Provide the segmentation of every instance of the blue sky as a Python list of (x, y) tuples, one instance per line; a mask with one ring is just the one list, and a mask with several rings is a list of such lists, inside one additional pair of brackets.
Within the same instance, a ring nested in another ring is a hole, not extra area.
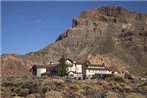
[(81, 11), (89, 9), (91, 9), (102, 6), (120, 6), (129, 10), (138, 11), (138, 12), (147, 13), (147, 2), (145, 1), (140, 2), (138, 1), (131, 2), (125, 1), (117, 1), (93, 2), (84, 2), (80, 1), (76, 2), (64, 2), (38, 1), (10, 1), (4, 2), (5, 1), (1, 2), (1, 19), (2, 47), (2, 54), (11, 53), (20, 54), (24, 54), (30, 52), (39, 50), (44, 47), (52, 43), (56, 40), (58, 36), (69, 28), (71, 28), (72, 20), (75, 17), (79, 17)]

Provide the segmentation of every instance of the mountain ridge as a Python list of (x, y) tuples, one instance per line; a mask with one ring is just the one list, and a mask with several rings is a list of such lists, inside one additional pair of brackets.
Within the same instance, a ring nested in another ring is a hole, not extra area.
[[(36, 52), (32, 52), (22, 56), (28, 59), (26, 61), (27, 63), (29, 59), (33, 65), (35, 62), (37, 64), (47, 64), (51, 62), (57, 62), (61, 57), (63, 55), (67, 58), (78, 62), (85, 63), (85, 62), (97, 64), (100, 62), (105, 63), (108, 67), (120, 72), (121, 73), (128, 73), (128, 72), (141, 75), (144, 74), (147, 70), (147, 65), (146, 67), (147, 59), (147, 14), (143, 14), (126, 10), (126, 9), (119, 7), (102, 7), (94, 9), (93, 9), (81, 12), (80, 17), (78, 18), (74, 18), (72, 21), (72, 28), (71, 28), (67, 30), (59, 36), (55, 42)], [(22, 59), (24, 62), (24, 58)], [(32, 65), (28, 65), (28, 66), (32, 66)], [(2, 60), (3, 61), (3, 57)]]

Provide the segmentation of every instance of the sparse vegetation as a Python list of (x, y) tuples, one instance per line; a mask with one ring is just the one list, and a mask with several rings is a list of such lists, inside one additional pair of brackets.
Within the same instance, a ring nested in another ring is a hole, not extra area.
[[(146, 81), (139, 81), (133, 82), (123, 79), (124, 82), (120, 81), (117, 81), (114, 79), (113, 78), (108, 80), (94, 80), (96, 79), (90, 80), (78, 80), (68, 79), (64, 77), (52, 77), (54, 78), (48, 77), (11, 77), (6, 78), (2, 78), (2, 98), (47, 98), (145, 98), (147, 97), (146, 92)], [(140, 96), (138, 97), (135, 96)]]

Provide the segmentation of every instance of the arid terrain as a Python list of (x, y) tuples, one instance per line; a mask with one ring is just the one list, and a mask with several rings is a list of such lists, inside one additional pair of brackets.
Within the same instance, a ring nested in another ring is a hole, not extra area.
[(110, 77), (106, 79), (102, 79), (96, 80), (97, 79), (85, 80), (76, 80), (60, 77), (38, 77), (32, 76), (30, 71), (31, 67), (35, 64), (39, 64), (43, 65), (48, 64), (51, 62), (58, 62), (60, 58), (64, 55), (66, 59), (69, 59), (80, 63), (99, 64), (104, 64), (109, 69), (120, 74), (132, 74), (137, 77), (147, 77), (147, 13), (142, 13), (130, 11), (126, 9), (119, 7), (102, 7), (98, 8), (82, 11), (79, 18), (74, 18), (72, 21), (72, 27), (60, 35), (55, 42), (35, 52), (31, 52), (24, 55), (9, 54), (5, 54), (1, 56), (1, 71), (2, 75), (1, 82), (1, 98), (147, 98), (147, 80), (142, 81), (140, 80), (128, 80), (123, 77), (119, 76)]
[(89, 80), (75, 80), (66, 78), (56, 77), (39, 77), (41, 78), (26, 76), (24, 77), (11, 77), (3, 78), (2, 81), (2, 85), (1, 94), (2, 94), (1, 98), (147, 98), (147, 81), (137, 81), (124, 79), (119, 76), (117, 76), (113, 78), (109, 78), (105, 80), (100, 80), (102, 79), (96, 80), (95, 79)]

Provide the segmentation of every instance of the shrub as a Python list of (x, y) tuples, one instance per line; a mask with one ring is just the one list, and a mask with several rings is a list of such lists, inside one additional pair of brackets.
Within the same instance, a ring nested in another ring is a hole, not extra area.
[(74, 80), (72, 79), (67, 79), (69, 78), (65, 79), (65, 82), (66, 84), (73, 83)]
[(34, 93), (35, 97), (36, 98), (41, 98), (41, 95), (38, 93)]
[[(43, 83), (42, 85), (47, 88), (48, 92), (49, 91), (58, 89), (59, 85), (57, 88), (57, 85), (59, 82), (57, 82), (59, 80), (57, 79), (54, 79), (50, 80), (44, 81), (44, 85)], [(58, 83), (56, 85), (55, 82)]]
[(15, 96), (13, 97), (11, 98), (24, 98), (26, 97)]
[(74, 95), (74, 98), (85, 98), (87, 97), (83, 96), (83, 94), (78, 93), (80, 92), (76, 92), (72, 95)]
[(97, 87), (97, 91), (101, 91), (105, 89), (104, 88), (102, 85), (97, 85), (99, 86), (95, 86)]
[(85, 91), (85, 95), (93, 95), (94, 93), (94, 91), (91, 86), (87, 86), (83, 88)]
[(122, 83), (119, 83), (121, 87), (122, 85), (122, 87), (126, 86), (126, 84), (121, 82)]
[(78, 92), (69, 92), (66, 97), (67, 98), (87, 98), (82, 94), (81, 94)]
[(115, 75), (114, 78), (115, 81), (120, 82), (125, 82), (124, 77), (121, 75)]
[(117, 84), (115, 86), (114, 84), (111, 88), (114, 90), (112, 91), (118, 91), (123, 92), (123, 88), (118, 84)]
[(29, 89), (25, 88), (23, 90), (22, 88), (19, 92), (20, 96), (27, 97), (25, 96), (29, 95)]
[(2, 82), (2, 86), (7, 87), (13, 86), (13, 81), (10, 80), (6, 80)]
[(146, 98), (144, 96), (138, 93), (130, 93), (132, 94), (126, 95), (126, 98)]
[(25, 88), (29, 89), (30, 93), (37, 93), (38, 89), (37, 87), (40, 85), (36, 82), (38, 81), (34, 81), (30, 80), (31, 81), (25, 81), (27, 82), (23, 83), (21, 87), (24, 88)]
[(27, 98), (35, 98), (37, 97), (33, 94), (31, 94), (26, 97)]
[(105, 96), (107, 96), (104, 98), (120, 98), (120, 95), (117, 93), (109, 91), (110, 92), (107, 92)]
[(104, 98), (105, 93), (103, 92), (97, 92), (97, 94), (96, 92), (92, 98)]
[(45, 94), (45, 98), (62, 98), (61, 94), (59, 92), (55, 91), (51, 91), (46, 93)]
[(147, 92), (147, 85), (142, 86), (138, 87), (139, 92), (146, 94)]
[(80, 88), (83, 88), (87, 86), (87, 84), (85, 83), (81, 83), (79, 84)]
[(72, 84), (70, 87), (70, 89), (77, 91), (79, 89), (80, 89), (79, 85), (75, 84)]
[(85, 92), (85, 90), (83, 89), (79, 89), (77, 92), (81, 93), (79, 94), (84, 94)]
[(125, 87), (124, 85), (124, 89), (127, 93), (128, 92), (132, 91), (132, 87), (128, 85), (126, 85)]
[(19, 92), (22, 88), (19, 86), (20, 87), (15, 87), (14, 90), (14, 92), (19, 93)]
[(62, 86), (64, 84), (64, 80), (58, 79), (53, 79), (53, 83), (54, 81), (57, 86)]
[(141, 88), (145, 91), (146, 91), (147, 94), (147, 85), (146, 85)]
[(1, 91), (5, 91), (5, 88), (3, 87), (1, 87)]
[(103, 86), (106, 87), (110, 84), (106, 81), (104, 80), (102, 80), (98, 82), (98, 84)]
[(44, 94), (51, 89), (47, 86), (42, 86), (38, 88), (40, 93), (41, 92)]
[(17, 87), (23, 84), (25, 81), (24, 82), (21, 78), (17, 78), (13, 81), (13, 85)]

